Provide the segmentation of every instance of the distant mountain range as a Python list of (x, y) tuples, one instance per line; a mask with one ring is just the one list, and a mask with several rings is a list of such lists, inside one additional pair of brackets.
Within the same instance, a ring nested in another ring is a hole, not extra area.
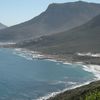
[(41, 51), (45, 53), (54, 54), (66, 54), (71, 53), (73, 54), (77, 52), (87, 52), (100, 53), (100, 15), (97, 16), (90, 21), (85, 24), (78, 27), (72, 29), (68, 31), (63, 32), (56, 34), (48, 36), (45, 36), (32, 41), (32, 40), (25, 43), (21, 44), (22, 47), (24, 47), (35, 50)]
[(1, 22), (0, 25), (0, 30), (3, 29), (7, 28), (7, 26), (2, 24)]
[(100, 4), (90, 3), (85, 2), (81, 1), (76, 1), (78, 2), (74, 2), (58, 4), (54, 3), (49, 5), (46, 11), (42, 13), (38, 16), (24, 23), (22, 23), (18, 25), (13, 26), (0, 31), (0, 41), (12, 41), (16, 42), (25, 40), (39, 38), (37, 37), (43, 36), (48, 34), (49, 35), (57, 33), (71, 29), (81, 25), (87, 22), (99, 14), (100, 14)]

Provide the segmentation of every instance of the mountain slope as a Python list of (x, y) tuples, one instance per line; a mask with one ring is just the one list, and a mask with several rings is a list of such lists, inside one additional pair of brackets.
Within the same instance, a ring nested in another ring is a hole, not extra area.
[(79, 1), (78, 2), (74, 2), (59, 4), (54, 3), (54, 4), (49, 5), (49, 6), (46, 11), (42, 13), (38, 16), (29, 21), (26, 22), (18, 25), (13, 26), (4, 30), (0, 31), (0, 41), (19, 41), (26, 40), (32, 38), (36, 38), (47, 34), (51, 35), (49, 34), (57, 33), (68, 30), (77, 26), (81, 25), (85, 23), (97, 15), (100, 14), (100, 4), (90, 3)]
[(91, 52), (96, 53), (94, 52), (98, 53), (99, 52), (100, 54), (100, 15), (97, 16), (87, 23), (83, 25), (76, 28), (71, 29), (71, 30), (56, 34), (49, 36), (45, 36), (38, 39), (34, 41), (30, 41), (29, 43), (29, 41), (25, 44), (26, 43), (22, 43), (24, 44), (23, 47), (24, 47), (40, 51), (47, 53), (54, 54), (64, 54), (68, 53), (85, 52)]
[(0, 30), (3, 29), (7, 28), (7, 26), (6, 26), (1, 23), (0, 24)]

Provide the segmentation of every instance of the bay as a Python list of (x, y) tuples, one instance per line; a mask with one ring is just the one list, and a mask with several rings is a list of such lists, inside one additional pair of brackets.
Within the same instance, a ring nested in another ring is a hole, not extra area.
[(61, 62), (55, 62), (48, 60), (42, 60), (36, 59), (30, 60), (24, 57), (18, 56), (20, 55), (15, 54), (16, 51), (12, 49), (0, 49), (0, 100), (36, 100), (41, 97), (45, 96), (53, 92), (61, 91), (66, 88), (68, 88), (93, 80), (95, 76), (90, 72), (84, 71), (82, 65), (70, 64), (64, 64)]

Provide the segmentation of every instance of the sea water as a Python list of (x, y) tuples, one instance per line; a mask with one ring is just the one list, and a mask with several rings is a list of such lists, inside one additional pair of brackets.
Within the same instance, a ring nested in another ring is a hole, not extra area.
[(0, 100), (37, 100), (40, 98), (52, 93), (61, 91), (65, 89), (70, 88), (83, 83), (88, 82), (94, 79), (95, 77), (93, 74), (93, 73), (83, 70), (83, 69), (82, 65), (72, 64), (64, 64), (61, 62), (55, 62), (48, 60), (30, 59), (26, 59), (29, 57), (22, 54), (23, 56), (20, 56), (18, 52), (18, 55), (15, 50), (11, 49), (0, 49)]

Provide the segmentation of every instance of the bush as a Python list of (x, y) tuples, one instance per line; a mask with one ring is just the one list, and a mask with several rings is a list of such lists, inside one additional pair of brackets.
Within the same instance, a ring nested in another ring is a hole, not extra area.
[(99, 90), (95, 90), (95, 91), (87, 93), (84, 98), (84, 99), (81, 97), (80, 100), (96, 100), (100, 100), (100, 91)]

